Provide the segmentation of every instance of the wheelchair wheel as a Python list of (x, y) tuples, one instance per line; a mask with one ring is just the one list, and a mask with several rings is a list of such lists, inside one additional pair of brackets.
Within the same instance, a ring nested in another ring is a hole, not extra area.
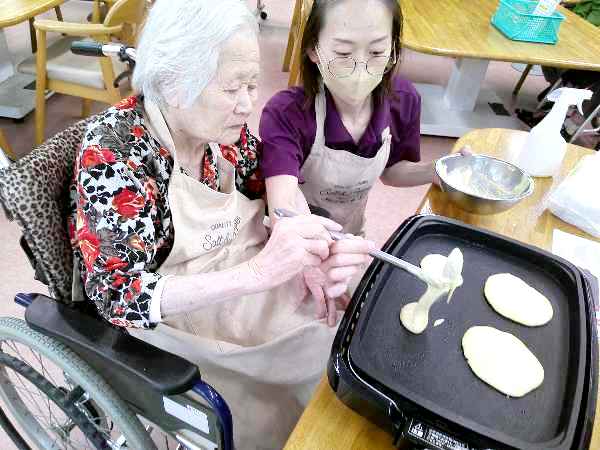
[(124, 449), (149, 450), (157, 448), (137, 417), (104, 380), (97, 374), (77, 355), (61, 343), (52, 338), (30, 329), (24, 321), (16, 318), (0, 318), (0, 398), (26, 440), (37, 449)]

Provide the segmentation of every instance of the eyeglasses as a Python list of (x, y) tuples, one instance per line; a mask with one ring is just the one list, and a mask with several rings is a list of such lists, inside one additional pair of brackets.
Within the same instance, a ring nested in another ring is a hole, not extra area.
[[(328, 61), (326, 66), (329, 73), (334, 77), (339, 78), (343, 78), (351, 76), (354, 72), (358, 64), (364, 64), (367, 72), (371, 75), (376, 76), (382, 75), (390, 71), (396, 63), (395, 47), (392, 47), (392, 51), (390, 55), (374, 56), (365, 61), (358, 61), (352, 57), (337, 57)], [(324, 60), (318, 43), (315, 47), (317, 54), (322, 65)]]

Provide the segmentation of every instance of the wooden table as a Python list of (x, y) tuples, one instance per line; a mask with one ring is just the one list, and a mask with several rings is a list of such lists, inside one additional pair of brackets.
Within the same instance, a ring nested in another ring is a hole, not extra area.
[(36, 79), (30, 75), (18, 74), (15, 69), (13, 58), (9, 50), (3, 28), (21, 23), (62, 4), (66, 0), (0, 0), (0, 117), (6, 117), (20, 119), (34, 109), (35, 103), (35, 89), (24, 89), (30, 84)]
[[(371, 423), (347, 407), (337, 398), (324, 377), (286, 445), (285, 450), (373, 450), (394, 449), (391, 435)], [(418, 213), (433, 213), (453, 218), (550, 250), (552, 246), (552, 233), (555, 228), (590, 239), (594, 238), (556, 218), (547, 211), (543, 211), (540, 205), (552, 185), (552, 180), (537, 178), (534, 194), (507, 212), (493, 216), (479, 216), (466, 213), (449, 204), (444, 195), (438, 188), (432, 187), (425, 198)], [(511, 160), (515, 149), (520, 148), (526, 133), (518, 131), (494, 129), (473, 131), (455, 143), (455, 151), (468, 143), (475, 152)], [(594, 153), (590, 150), (570, 144), (560, 179), (565, 176), (583, 155)], [(600, 402), (596, 409), (594, 432), (590, 449), (595, 450), (600, 449)]]
[(416, 85), (423, 98), (421, 128), (423, 134), (441, 135), (459, 137), (471, 130), (490, 127), (517, 128), (523, 127), (515, 117), (496, 115), (488, 103), (503, 104), (493, 92), (480, 89), (490, 60), (527, 63), (566, 68), (574, 68), (600, 71), (600, 30), (565, 8), (559, 6), (559, 10), (566, 18), (559, 29), (559, 42), (555, 45), (530, 43), (513, 41), (505, 37), (489, 21), (498, 7), (498, 0), (467, 1), (463, 0), (401, 0), (404, 17), (403, 46), (419, 52), (456, 58), (456, 63), (446, 87), (431, 85)]

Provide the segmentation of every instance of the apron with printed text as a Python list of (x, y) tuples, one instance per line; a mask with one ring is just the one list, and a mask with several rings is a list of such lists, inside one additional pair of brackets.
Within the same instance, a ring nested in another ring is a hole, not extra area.
[[(271, 290), (217, 303), (190, 313), (167, 318), (153, 330), (136, 330), (132, 334), (170, 352), (177, 354), (197, 364), (204, 380), (220, 392), (232, 410), (235, 446), (238, 450), (281, 449), (299, 417), (325, 367), (336, 329), (328, 327), (325, 320), (315, 320), (313, 300), (306, 296), (303, 279), (299, 276)], [(250, 200), (235, 189), (235, 167), (222, 157), (218, 146), (212, 145), (221, 179), (221, 191), (215, 191), (199, 181), (181, 172), (171, 136), (158, 107), (146, 102), (146, 112), (156, 134), (172, 151), (174, 163), (168, 194), (175, 234), (173, 248), (158, 272), (165, 275), (192, 275), (227, 269), (249, 260), (259, 252), (268, 238), (263, 222), (264, 200)]]
[(305, 182), (299, 186), (309, 205), (316, 206), (329, 212), (332, 219), (344, 227), (344, 232), (364, 236), (365, 218), (365, 210), (369, 192), (383, 172), (389, 159), (391, 140), (391, 135), (388, 126), (382, 133), (382, 145), (373, 158), (365, 158), (344, 150), (338, 150), (327, 147), (325, 143), (325, 134), (326, 98), (322, 87), (315, 99), (316, 125), (316, 131), (315, 140), (309, 155), (301, 169), (301, 173)]

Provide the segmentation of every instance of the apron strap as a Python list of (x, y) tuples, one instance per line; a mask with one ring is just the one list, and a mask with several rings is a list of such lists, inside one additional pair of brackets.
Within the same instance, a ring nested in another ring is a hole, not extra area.
[(326, 96), (323, 84), (321, 87), (315, 98), (315, 107), (316, 129), (315, 140), (313, 146), (317, 145), (321, 147), (325, 145), (325, 129), (326, 107)]
[(175, 145), (163, 115), (158, 106), (153, 102), (144, 97), (144, 109), (149, 127), (156, 135), (159, 141), (164, 144), (176, 160)]

